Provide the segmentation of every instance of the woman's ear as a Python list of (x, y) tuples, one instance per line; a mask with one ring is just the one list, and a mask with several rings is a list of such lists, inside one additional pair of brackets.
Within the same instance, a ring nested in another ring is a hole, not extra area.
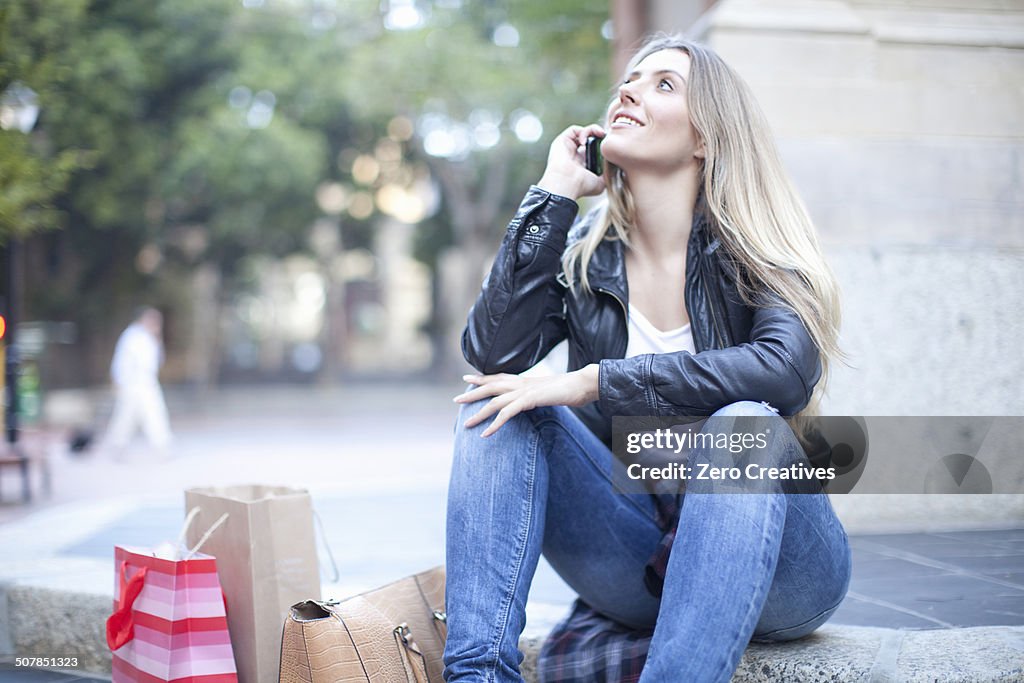
[(706, 156), (705, 145), (703, 139), (700, 139), (697, 147), (694, 152), (694, 156), (699, 159), (704, 160)]

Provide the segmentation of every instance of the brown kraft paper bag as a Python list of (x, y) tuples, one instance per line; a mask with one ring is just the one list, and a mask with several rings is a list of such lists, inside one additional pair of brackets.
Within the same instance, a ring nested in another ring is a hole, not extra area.
[(272, 683), (278, 681), (281, 627), (291, 605), (301, 601), (320, 598), (320, 579), (311, 498), (307, 490), (280, 486), (241, 485), (224, 487), (192, 488), (185, 491), (186, 514), (195, 507), (200, 511), (189, 528), (188, 545), (195, 545), (202, 530), (208, 528), (225, 512), (228, 520), (204, 543), (203, 551), (217, 558), (218, 572), (227, 602), (227, 620), (240, 683)]

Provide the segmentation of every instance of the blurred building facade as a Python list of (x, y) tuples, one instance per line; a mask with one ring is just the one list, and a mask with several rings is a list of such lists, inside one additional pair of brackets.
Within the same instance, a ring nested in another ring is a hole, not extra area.
[(306, 381), (337, 382), (342, 374), (393, 376), (425, 371), (433, 360), (427, 326), (431, 311), (431, 282), (428, 267), (413, 257), (413, 225), (382, 215), (375, 226), (373, 249), (317, 250), (317, 258), (298, 254), (284, 259), (260, 258), (252, 262), (254, 287), (231, 298), (220, 322), (220, 358), (218, 382), (274, 381), (301, 382)]
[(841, 283), (844, 307), (843, 344), (851, 363), (836, 370), (824, 408), (827, 413), (877, 415), (1024, 414), (1024, 397), (1018, 378), (1024, 375), (1024, 356), (1019, 341), (1024, 335), (1024, 181), (1024, 3), (1017, 0), (718, 0), (652, 0), (638, 3), (618, 0), (612, 4), (617, 24), (631, 30), (618, 38), (623, 55), (640, 35), (653, 31), (684, 31), (715, 48), (750, 84), (773, 126), (785, 161), (819, 229), (826, 253)]

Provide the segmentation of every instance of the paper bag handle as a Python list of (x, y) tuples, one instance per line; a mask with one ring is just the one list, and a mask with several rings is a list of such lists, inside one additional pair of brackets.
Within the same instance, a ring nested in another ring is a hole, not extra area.
[[(229, 513), (224, 513), (214, 522), (200, 538), (195, 545), (186, 554), (183, 559), (188, 560), (192, 558), (198, 551), (203, 544), (209, 539), (213, 532), (223, 524), (229, 517)], [(193, 520), (200, 510), (200, 507), (194, 507), (189, 512), (184, 523), (183, 528), (179, 537), (179, 548), (183, 544), (186, 533)]]
[(128, 561), (122, 561), (119, 570), (119, 576), (121, 580), (121, 589), (117, 608), (106, 621), (106, 634), (108, 647), (112, 651), (119, 649), (134, 638), (134, 623), (132, 617), (132, 608), (144, 586), (145, 577), (148, 571), (148, 567), (142, 567), (131, 579), (127, 578)]
[[(193, 548), (187, 553), (183, 560), (189, 560), (209, 538), (216, 529), (228, 519), (229, 513), (223, 513), (200, 538)], [(201, 511), (198, 506), (193, 508), (188, 512), (178, 539), (178, 548), (183, 547), (187, 531), (195, 517)], [(228, 611), (228, 604), (226, 594), (221, 587), (221, 595), (225, 610), (225, 616)]]
[(328, 557), (333, 574), (330, 583), (337, 583), (340, 578), (339, 570), (329, 543), (325, 529), (322, 520), (314, 507), (313, 507), (312, 512), (318, 528), (323, 545)]

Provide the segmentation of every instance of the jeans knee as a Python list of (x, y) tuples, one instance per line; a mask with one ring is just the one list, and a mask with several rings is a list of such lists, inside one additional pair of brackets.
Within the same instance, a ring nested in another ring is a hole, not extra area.
[(481, 434), (493, 420), (493, 416), (489, 416), (479, 423), (469, 427), (465, 426), (468, 420), (479, 413), (488, 403), (488, 398), (468, 404), (462, 405), (456, 422), (454, 438), (456, 462), (474, 462), (479, 460), (493, 467), (494, 458), (499, 457), (504, 461), (515, 459), (520, 455), (528, 455), (531, 450), (530, 445), (535, 442), (536, 428), (528, 413), (516, 415), (495, 432), (484, 439)]
[[(461, 427), (465, 420), (474, 415), (486, 406), (492, 397), (485, 397), (468, 403), (460, 403), (457, 423), (457, 427)], [(465, 390), (468, 391), (477, 388), (470, 384)]]
[(761, 630), (760, 623), (751, 638), (752, 642), (765, 643), (775, 643), (786, 642), (803, 638), (809, 635), (827, 622), (838, 608), (838, 603), (809, 620), (792, 626), (785, 626), (765, 631)]
[[(808, 608), (803, 614), (798, 613), (789, 615), (785, 618), (768, 619), (763, 614), (756, 627), (752, 639), (756, 642), (782, 642), (805, 637), (827, 622), (838, 609), (845, 598), (848, 586), (849, 576), (839, 577), (832, 585), (819, 588), (813, 602), (809, 601)], [(817, 609), (810, 606), (818, 605)], [(801, 596), (805, 601), (807, 596)]]
[(788, 490), (779, 477), (762, 474), (772, 470), (789, 468), (793, 464), (802, 463), (802, 450), (798, 440), (787, 422), (767, 403), (752, 401), (739, 401), (724, 406), (710, 416), (700, 428), (708, 446), (696, 450), (691, 454), (691, 466), (705, 463), (711, 466), (727, 468), (730, 473), (741, 472), (740, 481), (752, 491)]
[(722, 407), (713, 413), (712, 417), (777, 417), (779, 414), (777, 410), (768, 403), (764, 401), (760, 402), (749, 400), (744, 400), (732, 403)]

